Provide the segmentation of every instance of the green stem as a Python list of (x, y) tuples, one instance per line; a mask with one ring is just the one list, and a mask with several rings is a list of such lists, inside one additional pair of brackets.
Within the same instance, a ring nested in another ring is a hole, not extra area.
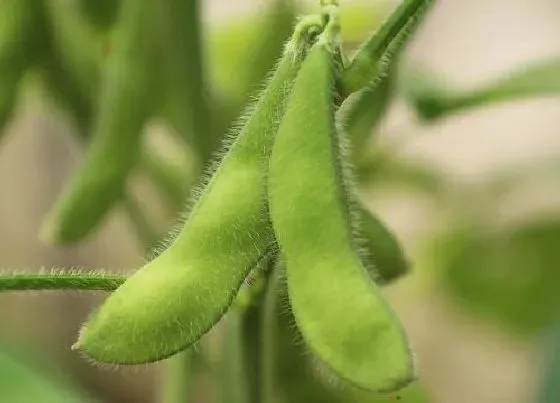
[(192, 390), (193, 380), (192, 373), (193, 359), (191, 350), (186, 350), (168, 359), (166, 363), (161, 381), (162, 396), (161, 397), (161, 403), (186, 403)]
[(342, 79), (342, 84), (345, 95), (357, 91), (384, 76), (392, 65), (391, 61), (402, 49), (407, 42), (408, 38), (422, 21), (424, 16), (433, 3), (433, 0), (405, 0), (390, 16), (380, 29), (370, 37), (357, 53), (344, 73)]
[(267, 279), (261, 306), (261, 313), (260, 318), (261, 322), (260, 333), (261, 337), (260, 341), (261, 349), (261, 365), (262, 379), (260, 393), (261, 403), (269, 403), (274, 402), (276, 373), (275, 368), (275, 356), (274, 352), (277, 335), (275, 331), (275, 315), (277, 299), (277, 290), (280, 277), (279, 272), (274, 266), (276, 266), (276, 259), (270, 262), (267, 274)]
[(97, 273), (91, 274), (61, 272), (60, 274), (54, 273), (43, 274), (39, 273), (27, 274), (8, 274), (0, 275), (0, 292), (13, 291), (38, 290), (59, 290), (108, 291), (114, 290), (126, 280), (125, 276), (113, 274), (107, 275)]
[(220, 379), (221, 395), (221, 403), (245, 403), (249, 402), (249, 380), (247, 374), (246, 356), (244, 350), (244, 344), (243, 313), (236, 309), (227, 317), (227, 330), (224, 336), (224, 342), (221, 356), (222, 360), (221, 370), (222, 374)]
[(263, 263), (261, 275), (262, 287), (250, 305), (243, 314), (242, 335), (242, 342), (247, 372), (249, 395), (248, 403), (267, 403), (271, 401), (272, 384), (273, 380), (269, 378), (273, 371), (273, 358), (271, 349), (273, 348), (273, 332), (270, 326), (270, 313), (274, 308), (274, 298), (268, 294), (275, 292), (272, 286), (273, 273), (277, 257), (273, 256)]
[[(426, 86), (416, 93), (410, 92), (412, 99), (415, 103), (420, 117), (426, 120), (434, 120), (471, 109), (484, 106), (534, 97), (560, 94), (560, 61), (557, 57), (552, 59), (541, 61), (507, 73), (505, 76), (486, 86), (474, 90), (460, 91), (449, 88), (444, 88), (440, 85), (435, 84), (430, 87)], [(418, 77), (421, 79), (425, 78), (427, 82), (436, 82), (432, 76), (427, 76), (428, 72), (423, 72), (424, 77)]]

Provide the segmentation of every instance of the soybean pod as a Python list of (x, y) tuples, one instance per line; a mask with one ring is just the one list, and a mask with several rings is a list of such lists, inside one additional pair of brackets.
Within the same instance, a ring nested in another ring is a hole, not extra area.
[(17, 100), (19, 85), (28, 65), (29, 51), (29, 36), (33, 28), (33, 2), (29, 0), (4, 0), (0, 6), (0, 134), (13, 113)]
[(275, 247), (274, 235), (269, 220), (266, 198), (266, 178), (269, 156), (278, 125), (307, 43), (307, 25), (303, 21), (287, 45), (275, 72), (250, 113), (242, 128), (237, 134), (193, 207), (187, 220), (175, 239), (165, 251), (138, 271), (110, 296), (82, 330), (76, 347), (97, 361), (119, 364), (137, 364), (163, 359), (189, 347), (214, 326), (229, 308), (240, 287), (252, 268)]
[(355, 205), (355, 213), (359, 221), (358, 225), (359, 229), (358, 231), (361, 242), (360, 254), (362, 262), (376, 283), (380, 285), (384, 285), (390, 283), (407, 274), (410, 270), (410, 266), (404, 252), (395, 236), (390, 230), (378, 217), (373, 214), (360, 202), (356, 200)]
[(42, 238), (53, 243), (68, 243), (78, 241), (88, 234), (101, 220), (107, 212), (121, 197), (128, 174), (134, 167), (140, 154), (141, 136), (146, 119), (154, 108), (151, 101), (154, 72), (154, 63), (160, 7), (157, 2), (144, 3), (133, 0), (128, 0), (122, 3), (121, 23), (116, 34), (115, 43), (115, 52), (108, 61), (103, 79), (93, 134), (86, 160), (78, 173), (50, 214), (42, 230)]
[(335, 71), (333, 67), (333, 48), (326, 29), (312, 49), (297, 76), (273, 149), (270, 162), (268, 186), (270, 213), (277, 240), (285, 259), (289, 297), (293, 313), (305, 341), (324, 363), (340, 377), (364, 389), (375, 391), (391, 391), (402, 387), (413, 379), (413, 364), (406, 335), (401, 325), (361, 262), (353, 234), (347, 191), (339, 156), (339, 140), (334, 120), (334, 93)]
[[(100, 60), (98, 48), (91, 32), (81, 24), (72, 23), (76, 18), (76, 10), (66, 5), (62, 6), (59, 1), (39, 2), (35, 5), (34, 11), (36, 15), (36, 30), (34, 40), (35, 64), (42, 72), (43, 81), (48, 93), (56, 105), (62, 110), (67, 113), (77, 127), (77, 132), (83, 140), (88, 134), (93, 114), (93, 106), (96, 95), (92, 89), (98, 89)], [(73, 52), (73, 48), (66, 47), (64, 41), (67, 36), (72, 36), (72, 44), (83, 51), (79, 53)], [(83, 81), (87, 81), (88, 87), (84, 86)]]

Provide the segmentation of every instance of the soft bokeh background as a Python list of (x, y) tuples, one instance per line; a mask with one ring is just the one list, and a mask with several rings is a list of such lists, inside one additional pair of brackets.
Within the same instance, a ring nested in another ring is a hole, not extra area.
[[(421, 380), (436, 403), (525, 403), (535, 401), (543, 355), (539, 339), (518, 337), (495, 321), (474, 315), (445, 295), (424, 251), (424, 243), (441, 228), (441, 215), (437, 207), (421, 198), (389, 189), (366, 195), (369, 203), (399, 236), (414, 264), (415, 273), (386, 290), (412, 337)], [(42, 245), (36, 237), (41, 221), (72, 172), (81, 161), (81, 152), (71, 134), (72, 127), (43, 103), (31, 99), (24, 102), (5, 133), (0, 150), (0, 267), (4, 272), (56, 267), (106, 268), (116, 271), (126, 271), (140, 266), (144, 259), (121, 212), (115, 211), (96, 235), (78, 246), (55, 248)], [(490, 81), (510, 69), (560, 53), (560, 3), (556, 0), (440, 0), (407, 52), (406, 60), (419, 62), (442, 74), (458, 88), (467, 88)], [(381, 130), (383, 142), (398, 138), (405, 156), (412, 159), (427, 159), (458, 183), (475, 183), (510, 166), (556, 152), (560, 157), (560, 98), (529, 100), (476, 110), (430, 125), (421, 125), (404, 101), (397, 102)], [(58, 366), (59, 370), (104, 402), (151, 402), (156, 400), (159, 364), (133, 370), (113, 370), (92, 365), (69, 349), (81, 324), (104, 296), (81, 293), (49, 293), (0, 294), (0, 340), (33, 351), (34, 356)], [(559, 190), (549, 184), (515, 192), (510, 199), (501, 201), (493, 219), (514, 222), (547, 211), (559, 212)], [(268, 1), (244, 1), (206, 0), (204, 4), (204, 20), (208, 31), (265, 9)], [(343, 0), (343, 5), (355, 2)]]

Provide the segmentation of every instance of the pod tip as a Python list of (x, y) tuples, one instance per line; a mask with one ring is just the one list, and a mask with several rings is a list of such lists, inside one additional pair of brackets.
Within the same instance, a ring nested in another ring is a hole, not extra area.
[(49, 216), (46, 221), (44, 221), (40, 229), (38, 237), (41, 242), (48, 245), (57, 245), (63, 243), (61, 235), (53, 221)]

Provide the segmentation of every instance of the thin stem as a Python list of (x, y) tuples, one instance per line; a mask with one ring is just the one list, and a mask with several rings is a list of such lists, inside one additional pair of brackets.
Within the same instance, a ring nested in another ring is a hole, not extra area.
[(259, 273), (262, 287), (243, 315), (242, 336), (243, 349), (246, 361), (249, 395), (248, 403), (266, 403), (271, 400), (272, 384), (273, 380), (269, 378), (273, 371), (273, 356), (271, 350), (274, 342), (268, 338), (273, 336), (273, 331), (269, 327), (270, 323), (268, 318), (270, 314), (271, 304), (269, 293), (275, 290), (271, 287), (276, 257), (275, 255), (268, 258), (261, 266), (263, 270)]
[(161, 403), (187, 403), (188, 397), (192, 390), (193, 380), (192, 373), (193, 359), (191, 350), (185, 350), (167, 360), (162, 376), (161, 383), (162, 394), (161, 399)]
[(246, 360), (245, 347), (243, 343), (244, 337), (243, 318), (243, 312), (236, 309), (228, 316), (227, 329), (224, 336), (224, 342), (221, 355), (222, 359), (221, 368), (222, 372), (220, 380), (221, 392), (220, 398), (221, 403), (245, 403), (250, 402), (249, 395), (249, 382), (248, 371)]
[(89, 274), (60, 272), (60, 274), (54, 273), (40, 274), (42, 273), (24, 274), (6, 274), (0, 275), (0, 292), (13, 291), (40, 290), (72, 290), (95, 291), (113, 291), (126, 280), (125, 276), (112, 274), (108, 275), (96, 273)]
[(346, 95), (359, 90), (385, 75), (391, 66), (391, 61), (402, 49), (408, 38), (422, 21), (424, 16), (433, 3), (433, 0), (405, 0), (391, 15), (378, 31), (373, 34), (359, 50), (344, 73), (342, 79), (342, 84)]
[(277, 308), (277, 290), (280, 278), (279, 271), (276, 267), (276, 259), (273, 259), (269, 264), (267, 272), (267, 279), (264, 291), (264, 297), (261, 304), (261, 329), (260, 333), (261, 337), (260, 341), (261, 349), (261, 364), (262, 378), (260, 400), (261, 403), (268, 403), (272, 402), (275, 395), (275, 382), (276, 378), (275, 363), (275, 355), (274, 351), (276, 343), (276, 316), (275, 312)]
[[(426, 120), (434, 120), (471, 109), (478, 108), (491, 104), (507, 102), (534, 97), (560, 94), (560, 82), (558, 78), (560, 74), (560, 61), (557, 57), (552, 59), (541, 61), (507, 73), (505, 76), (483, 87), (472, 90), (460, 91), (447, 87), (438, 86), (426, 87), (416, 94), (411, 91), (411, 96), (421, 117)], [(428, 83), (435, 80), (424, 72), (424, 77), (418, 77), (419, 81), (424, 78)]]

